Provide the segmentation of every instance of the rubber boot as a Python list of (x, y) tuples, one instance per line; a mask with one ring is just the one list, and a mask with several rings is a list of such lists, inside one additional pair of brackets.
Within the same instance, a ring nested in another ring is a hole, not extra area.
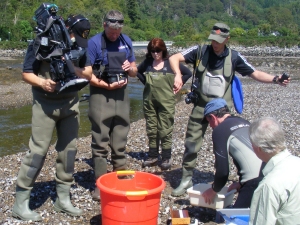
[(182, 170), (182, 177), (180, 185), (175, 189), (172, 191), (171, 195), (174, 196), (180, 196), (184, 194), (188, 188), (192, 187), (193, 186), (192, 179), (193, 173), (193, 169), (187, 169), (183, 167)]
[(70, 185), (61, 184), (57, 184), (56, 186), (57, 196), (56, 200), (54, 204), (54, 210), (58, 212), (63, 212), (68, 214), (72, 216), (81, 216), (83, 213), (83, 211), (73, 206), (70, 200)]
[(96, 186), (94, 190), (94, 192), (93, 190), (91, 197), (92, 195), (92, 200), (96, 201), (100, 201), (101, 199), (100, 195), (100, 191), (98, 187)]
[(148, 158), (142, 163), (142, 167), (149, 167), (156, 166), (158, 162), (159, 153), (157, 152), (159, 151), (158, 148), (150, 148), (149, 146), (149, 150), (147, 154), (148, 156)]
[[(94, 159), (94, 165), (95, 181), (101, 176), (107, 173), (107, 162), (106, 158), (96, 157)], [(95, 189), (96, 190), (92, 191), (92, 195), (91, 195), (93, 200), (96, 201), (100, 201), (101, 199), (100, 195), (100, 191), (95, 183)]]
[(37, 213), (29, 209), (29, 202), (31, 190), (24, 189), (17, 186), (16, 189), (16, 197), (14, 205), (12, 211), (12, 216), (19, 219), (26, 221), (30, 220), (35, 221), (41, 221), (42, 219), (42, 217)]

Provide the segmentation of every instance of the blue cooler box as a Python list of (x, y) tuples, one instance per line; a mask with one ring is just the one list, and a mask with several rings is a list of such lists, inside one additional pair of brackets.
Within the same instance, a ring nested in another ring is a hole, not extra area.
[(229, 224), (228, 221), (229, 220), (231, 225), (232, 224), (241, 225), (248, 224), (250, 215), (250, 209), (248, 208), (231, 208), (227, 209), (216, 209), (216, 223)]

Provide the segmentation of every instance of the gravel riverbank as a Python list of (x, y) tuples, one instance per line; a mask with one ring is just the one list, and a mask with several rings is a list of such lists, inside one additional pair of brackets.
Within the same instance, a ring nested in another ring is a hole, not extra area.
[[(54, 178), (55, 172), (55, 163), (56, 153), (52, 145), (43, 168), (39, 176), (32, 192), (30, 207), (42, 215), (43, 219), (42, 223), (24, 222), (15, 219), (11, 217), (11, 209), (14, 201), (15, 191), (15, 185), (17, 174), (20, 164), (25, 152), (0, 158), (0, 164), (2, 165), (0, 169), (0, 196), (1, 200), (0, 205), (0, 224), (101, 224), (101, 211), (99, 203), (91, 201), (90, 191), (93, 189), (93, 174), (91, 165), (90, 136), (78, 139), (78, 151), (74, 174), (75, 182), (71, 191), (73, 203), (84, 210), (84, 215), (78, 218), (68, 216), (64, 214), (55, 212), (52, 207), (56, 195)], [(140, 120), (131, 124), (127, 147), (128, 169), (153, 173), (163, 178), (166, 182), (166, 187), (162, 195), (159, 216), (159, 224), (167, 224), (170, 214), (169, 207), (172, 206), (181, 209), (187, 209), (191, 216), (196, 217), (200, 221), (199, 224), (214, 224), (215, 210), (191, 206), (187, 195), (175, 198), (170, 196), (171, 190), (179, 184), (181, 175), (181, 161), (184, 149), (184, 139), (186, 127), (189, 115), (191, 111), (191, 105), (187, 105), (182, 101), (177, 104), (176, 109), (175, 125), (173, 137), (173, 163), (172, 168), (168, 171), (161, 171), (159, 167), (147, 168), (142, 168), (141, 165), (147, 150), (147, 139), (145, 129), (145, 120)], [(289, 148), (293, 154), (299, 156), (300, 138), (299, 128), (300, 120), (299, 112), (300, 82), (296, 79), (286, 88), (280, 87), (279, 85), (263, 84), (256, 82), (248, 78), (243, 78), (245, 97), (245, 107), (242, 116), (250, 121), (256, 118), (269, 115), (277, 118), (283, 125), (286, 132), (286, 137)], [(201, 150), (198, 155), (197, 166), (194, 172), (193, 180), (194, 184), (202, 182), (211, 182), (213, 178), (214, 168), (214, 157), (212, 153), (211, 134), (210, 128), (207, 133)], [(233, 165), (231, 168), (230, 182), (236, 179), (236, 172)], [(111, 165), (108, 170), (112, 170)]]
[[(23, 224), (63, 224), (84, 224), (101, 225), (101, 208), (99, 203), (92, 201), (90, 194), (94, 184), (90, 146), (91, 136), (81, 138), (77, 140), (78, 150), (76, 158), (74, 178), (75, 182), (71, 190), (73, 204), (84, 210), (84, 215), (77, 218), (53, 211), (53, 202), (56, 196), (54, 176), (55, 176), (55, 168), (56, 150), (51, 146), (43, 168), (32, 191), (30, 207), (42, 215), (43, 221), (38, 223), (32, 222), (24, 222), (11, 217), (11, 211), (14, 201), (16, 180), (21, 161), (26, 152), (0, 157), (0, 224), (10, 225)], [(174, 198), (170, 195), (173, 188), (178, 186), (181, 176), (181, 165), (184, 148), (184, 140), (187, 123), (192, 107), (181, 101), (176, 106), (175, 124), (173, 135), (173, 161), (172, 168), (167, 171), (161, 171), (159, 167), (145, 168), (141, 166), (147, 150), (147, 139), (144, 119), (132, 123), (128, 137), (127, 149), (128, 169), (153, 173), (163, 178), (166, 182), (166, 187), (162, 194), (158, 218), (159, 224), (164, 225), (168, 224), (170, 216), (170, 206), (180, 209), (187, 209), (190, 215), (198, 219), (200, 224), (210, 225), (214, 224), (215, 210), (203, 208), (190, 205), (188, 195)], [(287, 146), (295, 156), (300, 156), (300, 119), (299, 112), (300, 86), (299, 67), (295, 66), (291, 67), (274, 64), (266, 59), (263, 64), (264, 68), (257, 68), (275, 75), (284, 71), (293, 71), (292, 81), (290, 85), (285, 88), (278, 85), (268, 84), (262, 84), (249, 78), (242, 78), (245, 99), (243, 117), (251, 121), (261, 116), (271, 116), (277, 118), (282, 124), (286, 133)], [(208, 129), (201, 150), (198, 155), (197, 166), (194, 171), (193, 184), (213, 181), (214, 167), (214, 156), (212, 152), (211, 129)], [(30, 104), (31, 98), (30, 86), (20, 81), (16, 83), (1, 85), (0, 90), (0, 107), (18, 107), (25, 104)], [(236, 170), (232, 164), (229, 183), (237, 179)], [(109, 172), (112, 167), (109, 160)], [(299, 58), (295, 61), (299, 63)]]

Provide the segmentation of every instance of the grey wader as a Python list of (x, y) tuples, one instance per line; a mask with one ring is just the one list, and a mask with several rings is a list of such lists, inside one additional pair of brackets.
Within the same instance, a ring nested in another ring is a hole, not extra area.
[(12, 211), (12, 216), (19, 219), (26, 221), (30, 220), (35, 221), (41, 221), (42, 219), (42, 217), (37, 213), (33, 211), (29, 208), (29, 203), (31, 190), (24, 189), (17, 186), (16, 191), (16, 198)]
[[(57, 184), (64, 184), (70, 186), (74, 180), (73, 175), (75, 158), (77, 150), (76, 147), (76, 139), (78, 134), (79, 120), (78, 97), (77, 93), (60, 94), (52, 93), (47, 93), (39, 88), (33, 87), (32, 90), (33, 94), (32, 125), (32, 135), (29, 142), (29, 151), (24, 158), (21, 164), (17, 180), (16, 199), (13, 209), (13, 216), (27, 220), (41, 219), (34, 214), (27, 210), (19, 210), (28, 208), (30, 192), (39, 173), (43, 166), (49, 147), (52, 137), (53, 131), (56, 127), (58, 139), (55, 147), (58, 153), (56, 163), (56, 174), (55, 179)], [(28, 199), (25, 198), (27, 195)]]
[(199, 81), (199, 86), (196, 92), (199, 97), (199, 101), (195, 105), (190, 116), (188, 123), (185, 141), (185, 151), (183, 156), (182, 169), (182, 177), (180, 185), (170, 193), (174, 196), (179, 196), (185, 193), (187, 189), (193, 185), (192, 182), (193, 169), (196, 167), (197, 155), (202, 145), (204, 135), (206, 131), (208, 124), (207, 120), (203, 120), (205, 105), (211, 100), (218, 97), (221, 97), (225, 99), (230, 110), (233, 105), (231, 95), (231, 83), (233, 76), (231, 56), (231, 51), (229, 48), (229, 54), (225, 59), (223, 68), (213, 71), (208, 68), (209, 51), (205, 52), (201, 61), (196, 71), (196, 77)]
[[(111, 157), (114, 171), (126, 169), (125, 147), (127, 142), (127, 136), (129, 131), (130, 121), (129, 115), (130, 113), (130, 102), (128, 94), (127, 86), (118, 89), (112, 90), (90, 86), (90, 94), (89, 117), (92, 127), (92, 142), (91, 144), (93, 161), (94, 165), (95, 181), (102, 175), (107, 173), (107, 169), (108, 145), (111, 149)], [(105, 70), (105, 74), (103, 78), (109, 83), (118, 81), (125, 78), (119, 74), (124, 70), (120, 67), (125, 60), (125, 52), (108, 52), (109, 66)], [(100, 199), (100, 192), (97, 186), (92, 194), (92, 199), (96, 201)]]
[(57, 196), (56, 200), (54, 204), (54, 209), (59, 212), (63, 212), (72, 216), (81, 216), (83, 213), (83, 211), (73, 206), (70, 200), (70, 185), (61, 184), (57, 184), (56, 186)]

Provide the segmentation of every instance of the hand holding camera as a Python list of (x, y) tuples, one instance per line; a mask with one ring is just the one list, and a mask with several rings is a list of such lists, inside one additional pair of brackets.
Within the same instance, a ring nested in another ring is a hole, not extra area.
[(278, 82), (283, 83), (283, 81), (288, 80), (288, 79), (290, 76), (290, 75), (284, 72), (281, 77), (278, 81)]

